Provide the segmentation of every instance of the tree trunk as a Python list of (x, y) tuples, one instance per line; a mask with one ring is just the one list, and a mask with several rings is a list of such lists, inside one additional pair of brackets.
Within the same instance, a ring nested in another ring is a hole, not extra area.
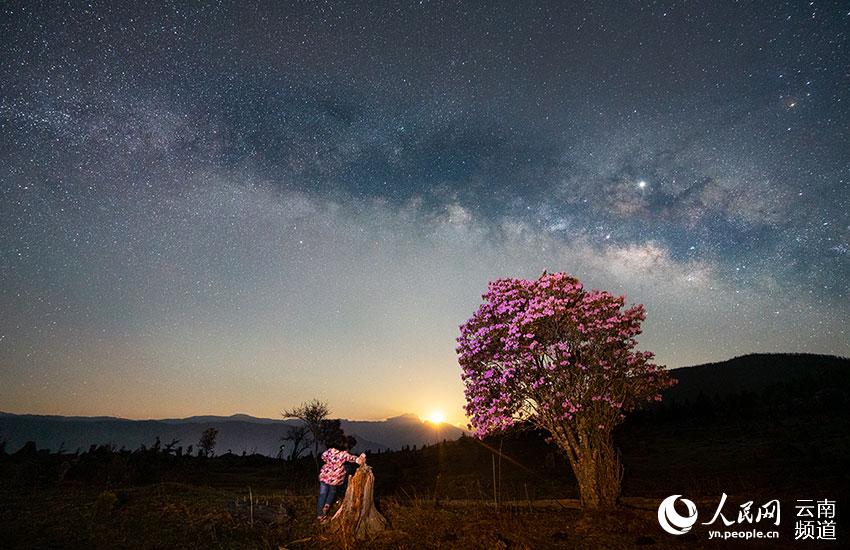
[(349, 478), (348, 485), (343, 501), (331, 521), (331, 529), (340, 533), (344, 538), (362, 540), (370, 537), (387, 528), (387, 520), (376, 509), (373, 502), (374, 476), (371, 469), (368, 465), (364, 464), (359, 467), (354, 475)]
[(577, 480), (582, 508), (595, 509), (611, 508), (616, 507), (620, 495), (623, 470), (618, 454), (610, 439), (610, 435), (597, 433), (591, 435), (584, 433), (580, 439), (581, 443), (575, 451), (575, 460), (571, 462)]

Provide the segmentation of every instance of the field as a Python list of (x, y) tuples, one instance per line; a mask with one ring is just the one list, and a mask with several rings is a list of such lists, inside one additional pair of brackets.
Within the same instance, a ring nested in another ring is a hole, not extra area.
[[(593, 513), (579, 510), (574, 480), (563, 457), (536, 432), (524, 431), (482, 441), (467, 438), (422, 448), (375, 454), (368, 457), (376, 476), (376, 502), (392, 528), (367, 546), (377, 548), (626, 548), (645, 545), (657, 548), (711, 548), (735, 543), (709, 540), (706, 526), (697, 524), (691, 533), (677, 537), (661, 531), (656, 518), (658, 505), (667, 495), (680, 494), (698, 503), (701, 521), (709, 521), (724, 491), (728, 497), (723, 514), (733, 518), (740, 504), (752, 499), (756, 506), (775, 498), (782, 502), (781, 540), (765, 542), (761, 547), (817, 548), (825, 542), (793, 540), (794, 499), (837, 499), (838, 544), (842, 541), (850, 459), (850, 421), (842, 405), (813, 403), (782, 409), (733, 406), (668, 410), (634, 416), (614, 434), (626, 468), (622, 503), (618, 511)], [(314, 521), (314, 464), (310, 457), (293, 463), (259, 456), (177, 457), (151, 450), (119, 453), (102, 448), (78, 455), (61, 455), (25, 450), (0, 460), (0, 545), (4, 548), (318, 548), (342, 544)], [(745, 547), (760, 547), (749, 540)]]

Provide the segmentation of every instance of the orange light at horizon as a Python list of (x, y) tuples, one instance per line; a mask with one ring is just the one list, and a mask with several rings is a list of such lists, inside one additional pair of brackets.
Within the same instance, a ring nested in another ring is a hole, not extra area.
[(436, 411), (432, 411), (426, 418), (426, 420), (436, 425), (441, 424), (445, 422), (445, 416), (443, 412), (438, 410)]

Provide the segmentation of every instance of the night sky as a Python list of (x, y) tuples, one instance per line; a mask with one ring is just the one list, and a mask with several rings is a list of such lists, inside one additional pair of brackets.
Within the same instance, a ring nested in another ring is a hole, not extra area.
[(639, 349), (655, 351), (657, 362), (674, 368), (756, 352), (810, 352), (849, 355), (850, 200), (850, 4), (842, 2), (379, 3), (172, 3), (74, 2), (60, 5), (29, 1), (4, 3), (0, 20), (0, 410), (24, 413), (107, 415), (144, 418), (243, 412), (276, 418), (287, 407), (315, 397), (328, 401), (335, 416), (363, 419), (443, 411), (450, 422), (464, 422), (462, 385), (454, 348), (459, 325), (474, 312), (489, 279), (565, 271), (584, 283), (647, 305)]

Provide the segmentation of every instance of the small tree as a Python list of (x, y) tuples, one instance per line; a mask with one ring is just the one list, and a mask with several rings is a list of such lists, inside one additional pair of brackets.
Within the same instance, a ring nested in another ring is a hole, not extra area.
[(321, 424), (321, 442), (325, 447), (329, 447), (343, 440), (347, 443), (348, 449), (353, 448), (356, 444), (356, 438), (345, 434), (341, 426), (341, 419), (324, 419)]
[(173, 438), (171, 442), (166, 444), (165, 443), (164, 450), (165, 454), (175, 454), (177, 453), (175, 449), (176, 445), (181, 441), (179, 439)]
[(213, 452), (216, 445), (216, 441), (218, 434), (218, 428), (210, 427), (204, 431), (198, 444), (199, 450), (198, 448), (199, 453), (203, 452), (203, 455), (207, 457), (213, 455)]
[(327, 404), (317, 399), (302, 404), (295, 408), (286, 410), (281, 413), (284, 418), (296, 418), (302, 421), (310, 433), (314, 449), (314, 459), (318, 470), (318, 451), (321, 440), (322, 426), (322, 422), (326, 419), (330, 412), (329, 408)]
[[(291, 441), (292, 446), (287, 460), (293, 461), (299, 458), (304, 451), (308, 448), (312, 442), (310, 438), (310, 433), (306, 423), (294, 426), (289, 426), (287, 434), (280, 439), (284, 442)], [(282, 457), (286, 444), (284, 443), (280, 447), (279, 457)]]
[(563, 273), (544, 274), (536, 280), (500, 279), (490, 283), (482, 305), (460, 329), (457, 349), (467, 403), (465, 408), (476, 437), (498, 431), (523, 420), (545, 430), (566, 454), (577, 479), (582, 507), (599, 508), (615, 506), (619, 498), (623, 471), (611, 437), (613, 428), (624, 419), (624, 413), (646, 401), (661, 400), (661, 391), (675, 383), (664, 368), (649, 362), (655, 354), (633, 350), (645, 313), (640, 303), (622, 312), (625, 298), (594, 289), (588, 293), (576, 278)]

